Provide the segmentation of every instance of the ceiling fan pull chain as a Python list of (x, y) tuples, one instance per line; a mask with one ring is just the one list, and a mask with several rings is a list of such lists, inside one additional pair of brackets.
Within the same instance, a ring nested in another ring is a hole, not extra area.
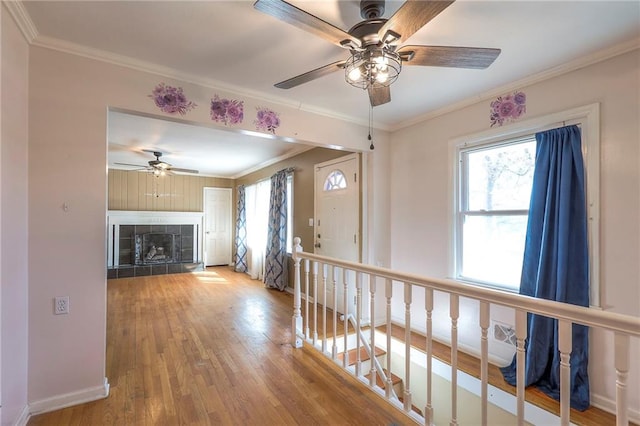
[(372, 139), (371, 132), (372, 134), (372, 116), (373, 108), (370, 104), (369, 107), (369, 130), (368, 139), (370, 142), (370, 150), (374, 150), (374, 145)]

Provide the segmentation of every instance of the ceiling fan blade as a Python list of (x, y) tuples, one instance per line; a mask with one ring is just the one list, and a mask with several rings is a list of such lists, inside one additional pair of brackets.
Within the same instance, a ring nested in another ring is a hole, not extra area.
[(370, 101), (372, 107), (378, 106), (389, 102), (391, 101), (390, 86), (385, 86), (379, 87), (369, 86), (368, 90)]
[(174, 172), (190, 173), (194, 174), (198, 174), (199, 172), (198, 170), (179, 168), (171, 167), (167, 169), (167, 171)]
[[(436, 66), (447, 67), (480, 69), (484, 69), (491, 65), (500, 53), (501, 49), (443, 46), (406, 45), (397, 50), (403, 60), (403, 65)], [(405, 57), (409, 58), (405, 61)]]
[(296, 86), (306, 83), (313, 80), (324, 76), (344, 68), (345, 61), (338, 61), (333, 63), (332, 63), (286, 80), (275, 84), (275, 87), (282, 89), (289, 89)]
[(380, 40), (383, 40), (387, 31), (391, 30), (400, 35), (400, 39), (394, 40), (394, 43), (401, 44), (450, 5), (452, 4), (454, 0), (441, 1), (439, 0), (432, 1), (420, 0), (407, 0), (395, 13), (380, 29), (378, 33)]
[(254, 8), (258, 10), (322, 38), (341, 47), (351, 44), (355, 47), (360, 47), (360, 41), (346, 32), (319, 18), (282, 0), (257, 0), (254, 4)]
[(146, 166), (137, 164), (123, 163), (116, 162), (112, 163), (115, 165), (119, 165), (135, 167), (142, 169), (146, 169), (148, 167)]

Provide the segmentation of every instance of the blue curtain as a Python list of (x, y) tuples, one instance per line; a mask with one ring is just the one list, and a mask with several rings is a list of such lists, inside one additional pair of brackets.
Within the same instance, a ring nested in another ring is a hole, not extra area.
[(265, 271), (264, 282), (267, 287), (276, 288), (282, 291), (287, 287), (288, 276), (286, 250), (287, 226), (287, 177), (291, 170), (287, 169), (278, 172), (271, 177), (271, 185), (269, 209), (269, 219), (267, 243), (265, 261)]
[[(589, 269), (584, 169), (581, 148), (580, 129), (576, 126), (568, 126), (536, 134), (537, 150), (520, 288), (520, 294), (584, 306), (589, 306)], [(526, 342), (525, 386), (534, 385), (553, 398), (559, 399), (559, 371), (558, 328), (557, 320), (538, 315), (528, 314), (528, 334)], [(588, 327), (574, 324), (572, 332), (573, 345), (570, 359), (571, 373), (571, 406), (579, 410), (589, 408), (588, 351)], [(501, 370), (505, 380), (512, 385), (516, 384), (516, 356), (512, 363)]]
[(235, 247), (236, 251), (235, 256), (235, 272), (247, 272), (248, 269), (247, 264), (247, 243), (246, 238), (247, 234), (246, 225), (245, 187), (244, 185), (239, 185), (237, 189), (236, 235), (235, 242)]

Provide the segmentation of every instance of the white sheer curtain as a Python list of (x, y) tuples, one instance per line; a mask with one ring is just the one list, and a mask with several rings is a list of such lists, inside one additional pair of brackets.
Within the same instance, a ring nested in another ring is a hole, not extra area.
[(264, 276), (264, 260), (267, 241), (270, 188), (270, 180), (265, 180), (249, 186), (245, 188), (246, 222), (247, 236), (247, 259), (248, 269), (247, 273), (254, 279), (262, 280)]

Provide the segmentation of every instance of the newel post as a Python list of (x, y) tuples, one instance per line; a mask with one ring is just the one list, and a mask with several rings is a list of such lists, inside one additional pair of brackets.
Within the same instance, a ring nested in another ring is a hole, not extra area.
[(303, 334), (303, 328), (301, 312), (301, 297), (300, 260), (299, 253), (303, 251), (301, 244), (301, 240), (299, 237), (295, 237), (293, 241), (294, 244), (292, 256), (294, 261), (294, 309), (292, 319), (292, 339), (291, 343), (294, 348), (299, 348), (303, 346), (303, 341), (301, 337)]

